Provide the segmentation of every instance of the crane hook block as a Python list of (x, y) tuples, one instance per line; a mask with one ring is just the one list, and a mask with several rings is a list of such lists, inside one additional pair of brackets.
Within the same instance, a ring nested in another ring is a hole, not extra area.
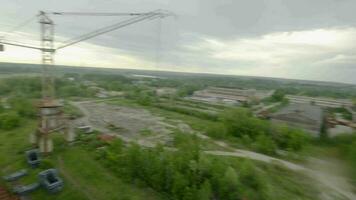
[(4, 51), (5, 49), (3, 44), (0, 44), (0, 52)]

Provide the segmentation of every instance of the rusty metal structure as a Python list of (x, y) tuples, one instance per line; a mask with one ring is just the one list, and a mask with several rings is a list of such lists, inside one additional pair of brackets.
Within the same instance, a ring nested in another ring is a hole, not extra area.
[[(7, 41), (0, 37), (0, 51), (4, 51), (4, 45), (9, 45), (33, 49), (40, 50), (42, 54), (42, 98), (38, 106), (39, 121), (37, 131), (30, 135), (30, 142), (34, 145), (38, 147), (41, 153), (49, 153), (53, 151), (53, 144), (50, 134), (59, 130), (64, 132), (65, 138), (69, 142), (74, 140), (74, 136), (71, 132), (68, 123), (68, 119), (64, 116), (61, 108), (62, 106), (55, 97), (54, 84), (54, 78), (52, 74), (52, 69), (54, 65), (54, 60), (55, 54), (58, 50), (98, 36), (145, 20), (150, 20), (167, 17), (173, 15), (170, 12), (162, 10), (156, 10), (151, 12), (141, 13), (93, 13), (71, 12), (48, 12), (40, 11), (37, 17), (40, 25), (41, 37), (41, 46), (39, 47), (28, 45), (22, 43)], [(56, 47), (54, 39), (55, 37), (54, 23), (50, 16), (53, 15), (59, 15), (90, 16), (94, 17), (117, 16), (128, 16), (132, 17), (109, 26), (104, 27), (64, 42), (61, 46)]]

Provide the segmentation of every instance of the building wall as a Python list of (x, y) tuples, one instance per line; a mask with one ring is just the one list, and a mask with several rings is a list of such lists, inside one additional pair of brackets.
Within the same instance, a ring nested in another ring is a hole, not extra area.
[(331, 108), (340, 107), (350, 107), (352, 106), (352, 102), (350, 100), (344, 99), (333, 99), (329, 98), (313, 97), (302, 96), (292, 95), (286, 95), (286, 97), (290, 102), (297, 103), (308, 103), (314, 102), (315, 104), (316, 105), (324, 107), (333, 107)]

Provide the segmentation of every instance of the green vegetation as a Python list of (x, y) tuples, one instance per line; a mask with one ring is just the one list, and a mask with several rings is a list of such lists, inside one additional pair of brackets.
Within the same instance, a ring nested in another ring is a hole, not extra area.
[(277, 89), (272, 95), (271, 97), (271, 101), (275, 102), (279, 102), (283, 101), (286, 93), (285, 91), (281, 89)]
[(182, 84), (184, 85), (180, 85), (179, 89), (178, 87), (177, 95), (181, 97), (189, 96), (193, 94), (194, 92), (195, 91), (196, 91), (203, 88), (202, 86), (191, 84)]
[(63, 108), (63, 112), (68, 115), (71, 119), (74, 119), (79, 118), (83, 116), (83, 113), (76, 107), (72, 105), (67, 102), (65, 102)]
[(0, 95), (12, 96), (25, 97), (37, 98), (40, 97), (41, 82), (39, 77), (38, 77), (16, 76), (18, 77), (4, 78), (0, 79)]
[[(106, 147), (104, 143), (97, 141), (95, 135), (83, 135), (78, 146), (67, 146), (60, 135), (55, 136), (55, 152), (43, 160), (40, 169), (31, 170), (29, 175), (20, 180), (23, 184), (28, 184), (38, 180), (36, 175), (40, 170), (50, 167), (55, 167), (60, 170), (60, 175), (65, 181), (64, 191), (52, 196), (42, 189), (35, 192), (31, 195), (31, 199), (47, 199), (50, 195), (52, 199), (94, 199), (98, 200), (103, 199), (207, 199), (215, 198), (228, 199), (283, 199), (287, 198), (315, 199), (317, 192), (309, 186), (310, 180), (277, 166), (270, 166), (241, 159), (224, 159), (205, 155), (200, 152), (198, 141), (190, 138), (177, 143), (179, 150), (175, 152), (158, 147), (151, 149), (143, 149), (136, 145), (125, 146), (118, 140)], [(23, 152), (30, 147), (27, 141), (28, 134), (34, 131), (36, 124), (33, 120), (16, 129), (0, 134), (1, 141), (8, 140), (0, 146), (0, 166), (2, 175), (9, 173), (22, 168), (27, 168)], [(159, 195), (151, 189), (161, 193)]]
[(351, 135), (347, 134), (348, 135), (340, 135), (333, 138), (325, 138), (321, 141), (319, 141), (314, 145), (322, 150), (322, 156), (325, 156), (336, 157), (343, 160), (344, 161), (350, 165), (349, 170), (351, 174), (351, 179), (355, 187), (356, 187), (356, 133), (355, 133)]
[(20, 118), (17, 113), (11, 112), (6, 113), (0, 114), (0, 129), (9, 130), (13, 129), (19, 126), (21, 121)]
[(0, 114), (0, 129), (6, 130), (10, 130), (20, 126), (20, 124), (24, 122), (26, 120), (34, 118), (36, 114), (33, 104), (31, 100), (29, 100), (18, 98), (10, 98), (12, 99), (7, 99), (6, 102), (8, 104), (9, 108), (4, 109), (1, 105)]
[(252, 148), (260, 152), (272, 155), (276, 154), (277, 149), (285, 150), (295, 152), (301, 151), (309, 142), (309, 139), (303, 131), (285, 126), (279, 126), (270, 124), (268, 121), (261, 120), (252, 116), (251, 112), (245, 109), (241, 108), (239, 109), (231, 109), (224, 112), (220, 115), (220, 123), (214, 125), (207, 130), (207, 135), (217, 138), (225, 139), (233, 137), (235, 138), (239, 138), (247, 147)]
[[(20, 127), (7, 131), (1, 131), (0, 138), (1, 143), (0, 146), (0, 176), (11, 173), (20, 169), (26, 168), (30, 171), (28, 175), (20, 179), (20, 184), (29, 184), (37, 181), (37, 174), (42, 170), (52, 167), (57, 168), (65, 182), (63, 191), (55, 195), (48, 194), (44, 189), (40, 189), (31, 194), (31, 199), (35, 200), (52, 199), (80, 200), (89, 199), (101, 200), (112, 199), (124, 200), (131, 199), (144, 199), (153, 200), (162, 199), (154, 191), (140, 186), (124, 182), (121, 178), (117, 177), (110, 173), (99, 163), (85, 146), (67, 146), (63, 140), (61, 135), (54, 134), (54, 142), (56, 151), (49, 156), (44, 158), (41, 162), (40, 168), (36, 169), (31, 169), (25, 161), (24, 151), (31, 148), (28, 140), (29, 134), (35, 130), (36, 126), (36, 122), (31, 120), (26, 120)], [(1, 180), (0, 185), (6, 185), (10, 188), (12, 187)]]
[(341, 117), (347, 120), (352, 120), (352, 113), (349, 112), (346, 108), (340, 107), (338, 108), (329, 108), (328, 111), (333, 114), (338, 113), (339, 113), (343, 116)]
[[(284, 174), (288, 174), (292, 177), (297, 175), (277, 166), (268, 166), (260, 164), (256, 165), (248, 160), (238, 159), (224, 159), (206, 155), (200, 152), (199, 145), (199, 140), (194, 139), (185, 140), (181, 137), (177, 143), (178, 148), (177, 151), (166, 150), (161, 146), (151, 149), (144, 149), (135, 144), (125, 147), (120, 140), (116, 140), (108, 146), (101, 147), (96, 150), (97, 158), (102, 163), (112, 172), (117, 176), (123, 178), (127, 182), (148, 186), (161, 193), (168, 199), (185, 199), (189, 200), (202, 199), (235, 199), (284, 199), (287, 197), (305, 199), (312, 199), (316, 197), (317, 192), (310, 187), (302, 186), (302, 181), (305, 185), (307, 183), (299, 176), (300, 183), (289, 179), (285, 180), (282, 178)], [(281, 188), (278, 184), (285, 181), (289, 184)]]
[[(308, 146), (310, 139), (307, 134), (301, 130), (281, 125), (273, 125), (265, 120), (261, 120), (253, 116), (249, 110), (245, 108), (231, 108), (224, 110), (219, 114), (211, 115), (210, 113), (200, 112), (193, 109), (183, 108), (174, 105), (178, 105), (180, 101), (179, 100), (175, 100), (168, 103), (155, 103), (150, 106), (144, 106), (143, 108), (147, 109), (154, 113), (165, 117), (169, 119), (181, 120), (189, 125), (194, 129), (202, 132), (215, 139), (220, 139), (240, 148), (252, 149), (265, 154), (276, 155), (277, 150), (283, 150), (291, 152), (300, 152), (304, 150), (304, 147)], [(123, 99), (116, 99), (109, 102), (113, 104), (132, 106), (143, 106), (131, 101)], [(159, 106), (164, 104), (173, 106)]]
[(152, 105), (158, 108), (166, 110), (183, 114), (197, 117), (203, 119), (205, 119), (215, 121), (217, 120), (217, 115), (215, 114), (210, 113), (187, 108), (179, 107), (180, 106), (175, 106), (171, 104), (156, 103), (156, 104)]
[(36, 117), (37, 111), (35, 105), (34, 100), (23, 98), (17, 97), (12, 98), (8, 99), (8, 103), (10, 104), (11, 108), (11, 109), (16, 110), (19, 116), (32, 119)]
[[(194, 135), (180, 132), (174, 129), (174, 143), (167, 148), (160, 146), (153, 148), (143, 148), (135, 144), (124, 144), (119, 140), (115, 140), (111, 143), (105, 143), (99, 140), (96, 134), (79, 136), (75, 144), (67, 145), (60, 134), (54, 133), (55, 152), (43, 159), (39, 169), (31, 169), (29, 175), (20, 180), (21, 184), (28, 184), (37, 180), (37, 173), (43, 169), (54, 167), (58, 169), (65, 182), (64, 190), (55, 196), (51, 196), (41, 189), (31, 195), (31, 199), (123, 199), (188, 199), (237, 199), (246, 200), (269, 199), (273, 200), (286, 199), (317, 199), (318, 193), (313, 186), (314, 182), (300, 174), (292, 172), (276, 164), (267, 164), (241, 159), (208, 155), (201, 150), (231, 150), (232, 148), (217, 145), (215, 139), (221, 140), (234, 147), (244, 148), (279, 157), (281, 152), (300, 154), (310, 146), (324, 150), (331, 148), (337, 152), (337, 156), (349, 164), (355, 181), (356, 179), (356, 136), (341, 136), (331, 140), (325, 139), (318, 143), (310, 139), (303, 131), (285, 126), (277, 126), (253, 116), (249, 108), (242, 108), (198, 102), (181, 98), (191, 95), (197, 90), (212, 86), (237, 88), (275, 89), (275, 93), (265, 102), (278, 104), (274, 109), (289, 103), (284, 99), (285, 94), (314, 95), (350, 98), (356, 96), (353, 86), (329, 86), (304, 83), (287, 82), (283, 84), (276, 80), (246, 78), (226, 76), (181, 75), (163, 74), (163, 79), (139, 78), (118, 74), (113, 70), (103, 74), (89, 68), (83, 71), (71, 69), (65, 74), (63, 69), (57, 69), (63, 77), (56, 77), (56, 95), (65, 100), (64, 112), (72, 118), (77, 118), (83, 115), (79, 109), (69, 104), (68, 100), (84, 98), (93, 100), (99, 90), (120, 91), (123, 95), (112, 100), (107, 103), (147, 109), (154, 114), (161, 116), (171, 125), (186, 123), (194, 130), (208, 135), (213, 139), (202, 139)], [(40, 97), (40, 81), (38, 77), (21, 76), (0, 78), (0, 94), (2, 98), (0, 109), (0, 173), (4, 175), (28, 166), (25, 162), (24, 151), (31, 148), (27, 138), (36, 128), (35, 118), (37, 113), (33, 103)], [(157, 95), (155, 91), (161, 87), (171, 87), (177, 89), (176, 94), (163, 97)], [(351, 114), (346, 109), (336, 109), (331, 111), (341, 113), (345, 119), (350, 119)], [(117, 133), (126, 132), (122, 127), (107, 125), (110, 130)], [(141, 136), (156, 136), (152, 130), (141, 129)], [(12, 72), (9, 67), (5, 73)]]

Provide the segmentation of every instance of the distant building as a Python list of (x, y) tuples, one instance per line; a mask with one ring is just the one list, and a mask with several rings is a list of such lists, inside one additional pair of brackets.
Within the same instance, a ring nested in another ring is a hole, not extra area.
[(341, 134), (351, 134), (353, 133), (353, 129), (351, 127), (342, 125), (335, 125), (335, 126), (329, 129), (328, 130), (328, 135), (329, 137), (333, 137), (337, 136)]
[(71, 81), (75, 81), (75, 78), (73, 77), (68, 77), (67, 80)]
[(310, 133), (314, 136), (319, 136), (320, 131), (323, 121), (323, 110), (318, 106), (307, 104), (291, 104), (272, 114), (271, 117), (271, 121), (274, 123), (284, 123), (288, 125), (293, 127), (300, 128)]
[(206, 89), (194, 92), (193, 96), (191, 97), (192, 99), (205, 101), (212, 102), (220, 102), (232, 104), (249, 103), (256, 100), (259, 100), (266, 97), (270, 96), (274, 92), (270, 91), (258, 91), (254, 89), (244, 89), (230, 88), (208, 87)]
[(177, 89), (175, 88), (164, 87), (162, 88), (156, 88), (155, 91), (158, 96), (165, 96), (174, 95), (177, 91)]
[(336, 99), (320, 97), (310, 97), (306, 96), (290, 95), (286, 95), (286, 98), (290, 101), (288, 102), (297, 103), (304, 103), (308, 104), (313, 103), (311, 104), (317, 105), (323, 107), (335, 108), (340, 107), (352, 107), (353, 105), (352, 101), (347, 99)]
[(96, 86), (98, 85), (94, 82), (92, 81), (88, 81), (86, 80), (82, 82), (83, 85), (88, 86)]

